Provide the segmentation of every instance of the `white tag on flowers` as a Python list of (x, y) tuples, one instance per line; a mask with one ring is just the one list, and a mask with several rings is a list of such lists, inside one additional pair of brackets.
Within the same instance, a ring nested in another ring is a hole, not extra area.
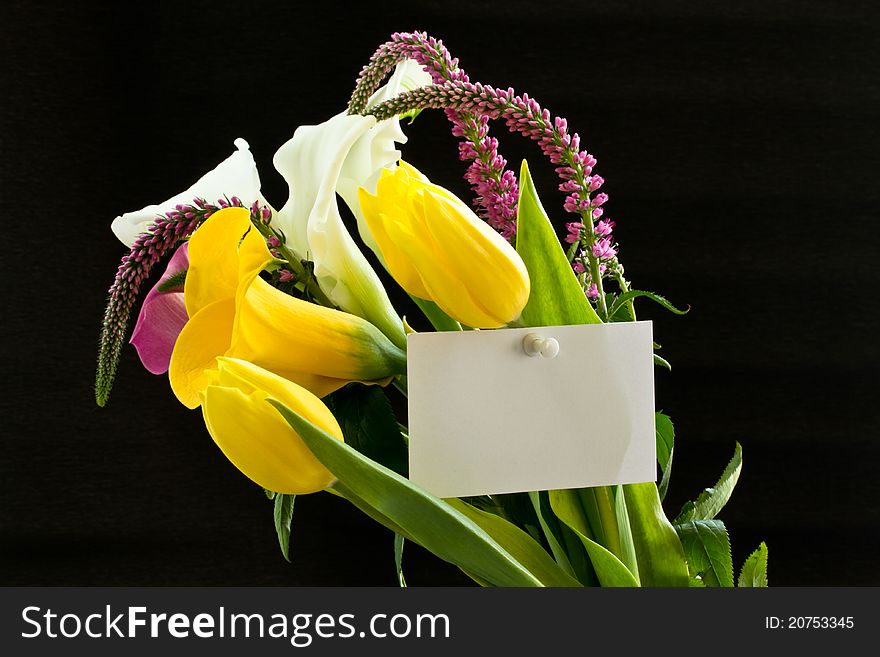
[(409, 457), (410, 480), (441, 498), (656, 481), (652, 331), (651, 321), (640, 322), (456, 332), (416, 333), (408, 335)]

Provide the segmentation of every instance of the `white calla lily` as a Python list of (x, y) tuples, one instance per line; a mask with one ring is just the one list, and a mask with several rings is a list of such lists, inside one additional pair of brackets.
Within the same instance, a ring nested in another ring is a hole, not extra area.
[[(357, 198), (357, 190), (360, 185), (374, 190), (382, 169), (391, 165), (401, 156), (394, 143), (406, 141), (396, 118), (378, 122), (372, 116), (350, 115), (343, 112), (317, 126), (300, 126), (290, 140), (279, 149), (273, 160), (275, 167), (288, 183), (290, 196), (286, 204), (273, 216), (272, 223), (285, 234), (287, 246), (314, 263), (314, 274), (322, 290), (334, 303), (347, 312), (361, 316), (375, 325), (399, 347), (406, 343), (401, 321), (393, 307), (377, 275), (356, 244), (342, 221), (336, 199), (337, 192), (342, 196), (357, 218), (366, 244), (374, 249), (375, 243), (365, 226)], [(413, 67), (419, 65), (408, 61), (399, 65), (390, 81), (371, 98), (372, 105), (394, 96), (402, 91), (431, 81), (426, 72), (420, 78)]]
[(112, 232), (129, 248), (141, 233), (146, 232), (157, 217), (174, 210), (177, 204), (191, 204), (196, 197), (203, 198), (210, 203), (215, 203), (219, 198), (237, 196), (247, 206), (256, 201), (268, 205), (260, 191), (261, 185), (254, 159), (245, 140), (240, 138), (235, 140), (236, 151), (212, 170), (204, 175), (188, 189), (157, 205), (150, 205), (140, 210), (126, 213), (116, 218), (111, 225)]

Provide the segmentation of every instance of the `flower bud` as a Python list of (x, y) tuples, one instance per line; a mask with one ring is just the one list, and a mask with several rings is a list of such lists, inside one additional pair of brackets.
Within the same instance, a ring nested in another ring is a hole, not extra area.
[(530, 288), (529, 276), (523, 261), (510, 244), (475, 215), (467, 205), (447, 190), (432, 183), (411, 165), (402, 161), (394, 171), (384, 169), (375, 196), (360, 188), (359, 198), (364, 217), (388, 270), (398, 283), (411, 295), (433, 301), (451, 317), (471, 327), (498, 328), (517, 318), (528, 300)]

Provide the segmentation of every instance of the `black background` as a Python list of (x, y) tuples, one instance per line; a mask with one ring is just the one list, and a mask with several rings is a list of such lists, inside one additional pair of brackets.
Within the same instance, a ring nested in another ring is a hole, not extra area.
[[(235, 137), (247, 138), (262, 174), (264, 194), (279, 208), (287, 188), (271, 166), (272, 155), (300, 124), (321, 122), (344, 108), (359, 69), (392, 31), (422, 29), (442, 39), (473, 79), (527, 92), (568, 122), (599, 161), (623, 262), (636, 287), (654, 290), (693, 310), (681, 318), (641, 305), (674, 371), (657, 373), (657, 402), (676, 422), (677, 444), (668, 504), (671, 513), (715, 479), (739, 440), (745, 452), (741, 483), (722, 516), (731, 532), (736, 565), (763, 539), (769, 543), (771, 585), (859, 585), (880, 583), (873, 561), (878, 548), (877, 318), (878, 76), (880, 17), (872, 2), (702, 2), (436, 3), (418, 9), (412, 1), (347, 4), (213, 2), (78, 4), (5, 2), (2, 11), (2, 291), (0, 584), (150, 585), (285, 585), (394, 584), (391, 535), (339, 500), (320, 494), (297, 500), (291, 566), (280, 559), (274, 534), (271, 503), (224, 459), (205, 431), (199, 414), (179, 406), (163, 378), (146, 374), (128, 346), (110, 404), (96, 408), (92, 388), (98, 332), (106, 293), (123, 249), (108, 229), (111, 218), (178, 193), (232, 152)], [(425, 112), (409, 129), (405, 157), (466, 198), (455, 143), (441, 112)], [(551, 168), (533, 146), (497, 127), (502, 151), (514, 166), (528, 156), (546, 207), (561, 208)], [(469, 583), (461, 573), (416, 548), (407, 548), (410, 584)]]

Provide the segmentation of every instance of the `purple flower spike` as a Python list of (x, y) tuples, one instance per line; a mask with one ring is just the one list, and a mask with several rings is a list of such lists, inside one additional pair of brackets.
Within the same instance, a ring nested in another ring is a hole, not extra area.
[(159, 290), (162, 286), (172, 278), (187, 270), (189, 265), (188, 250), (188, 242), (184, 242), (175, 252), (168, 264), (166, 270), (158, 282), (150, 291), (143, 302), (130, 342), (136, 349), (145, 369), (154, 374), (164, 374), (168, 369), (173, 348), (177, 338), (188, 319), (184, 303), (183, 283), (171, 289)]

